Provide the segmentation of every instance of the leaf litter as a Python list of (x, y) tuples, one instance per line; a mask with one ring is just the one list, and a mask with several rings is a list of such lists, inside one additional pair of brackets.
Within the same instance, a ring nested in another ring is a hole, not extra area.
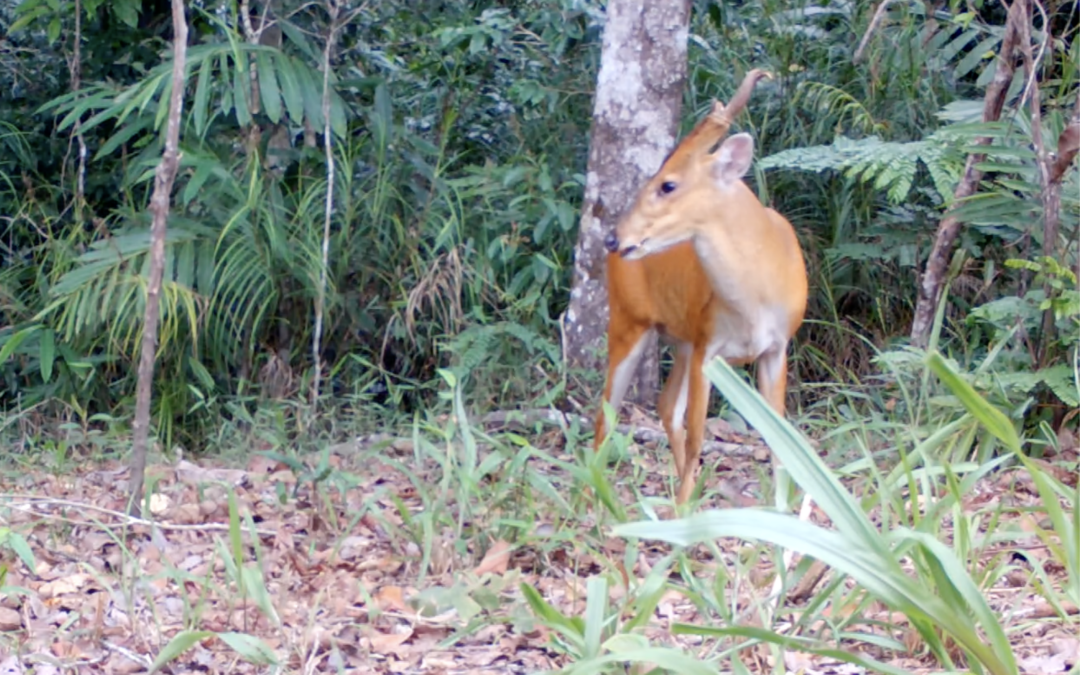
[[(26, 470), (3, 479), (0, 511), (2, 578), (0, 605), (0, 673), (143, 673), (168, 647), (176, 648), (167, 673), (530, 673), (558, 668), (574, 662), (525, 602), (519, 587), (526, 583), (565, 616), (584, 616), (589, 578), (616, 570), (608, 597), (625, 619), (632, 615), (630, 592), (671, 549), (645, 541), (628, 558), (626, 541), (603, 536), (594, 503), (569, 513), (542, 490), (495, 495), (499, 504), (474, 504), (462, 539), (443, 517), (422, 521), (442, 529), (420, 536), (425, 491), (445, 490), (440, 462), (417, 455), (410, 439), (381, 435), (338, 446), (305, 462), (312, 469), (326, 458), (334, 474), (349, 480), (315, 486), (286, 463), (256, 453), (240, 468), (208, 459), (149, 466), (149, 521), (124, 517), (128, 470), (117, 461), (102, 461), (62, 475)], [(1049, 601), (1035, 589), (1041, 583), (1062, 583), (1064, 573), (1039, 537), (1039, 493), (1023, 473), (1013, 470), (985, 476), (965, 499), (964, 512), (1001, 510), (999, 525), (1034, 533), (1024, 542), (988, 546), (980, 553), (984, 566), (1006, 554), (1015, 562), (985, 591), (1011, 637), (1022, 674), (1063, 673), (1080, 659), (1076, 606)], [(703, 509), (761, 504), (760, 482), (770, 457), (757, 435), (711, 419)], [(824, 630), (824, 620), (863, 614), (846, 627), (910, 644), (910, 653), (840, 644), (915, 673), (936, 672), (902, 615), (872, 601), (858, 606), (826, 606), (806, 631)], [(745, 542), (719, 541), (714, 549), (698, 545), (688, 552), (697, 578), (715, 577), (726, 564), (713, 551), (751, 562), (728, 598), (746, 621), (763, 601), (776, 572), (767, 555)], [(665, 445), (652, 437), (609, 469), (620, 501), (629, 512), (638, 499), (671, 496), (672, 469)], [(674, 646), (701, 658), (714, 652), (715, 641), (671, 632), (675, 623), (716, 626), (719, 618), (696, 604), (676, 585), (665, 590), (639, 633), (656, 645)], [(574, 449), (548, 435), (550, 448), (529, 458), (529, 470), (555, 488), (558, 499), (570, 500)], [(809, 675), (863, 672), (849, 664), (788, 649), (783, 655), (784, 671)], [(783, 606), (775, 621), (799, 622), (803, 606)], [(762, 667), (773, 668), (769, 652), (749, 649)], [(230, 527), (230, 494), (237, 504), (238, 527)], [(810, 519), (827, 526), (825, 515), (813, 508)], [(441, 507), (455, 508), (452, 496)]]

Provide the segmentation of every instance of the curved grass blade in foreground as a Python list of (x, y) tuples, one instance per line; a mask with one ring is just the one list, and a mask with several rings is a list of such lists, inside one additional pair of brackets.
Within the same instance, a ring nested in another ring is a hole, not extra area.
[[(706, 375), (750, 425), (757, 429), (796, 483), (809, 493), (837, 527), (830, 531), (788, 515), (762, 509), (731, 509), (703, 512), (688, 518), (671, 521), (645, 521), (616, 526), (612, 532), (618, 536), (648, 538), (684, 545), (725, 536), (764, 541), (810, 555), (851, 577), (870, 594), (892, 608), (903, 612), (944, 667), (955, 668), (941, 634), (951, 637), (966, 653), (970, 668), (999, 675), (1015, 675), (1018, 671), (1009, 642), (995, 615), (960, 562), (946, 545), (905, 528), (882, 535), (862, 510), (854, 496), (847, 491), (803, 437), (767, 405), (760, 395), (743, 381), (728, 364), (716, 358), (705, 367)], [(899, 562), (901, 555), (920, 559), (913, 569), (930, 571), (914, 578), (903, 571)]]

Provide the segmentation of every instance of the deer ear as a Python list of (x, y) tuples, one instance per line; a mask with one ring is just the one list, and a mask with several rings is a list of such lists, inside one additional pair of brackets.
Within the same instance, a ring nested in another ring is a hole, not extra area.
[(740, 180), (747, 173), (753, 158), (753, 141), (750, 135), (745, 133), (740, 133), (729, 137), (714, 154), (711, 167), (713, 178), (718, 187), (725, 188)]

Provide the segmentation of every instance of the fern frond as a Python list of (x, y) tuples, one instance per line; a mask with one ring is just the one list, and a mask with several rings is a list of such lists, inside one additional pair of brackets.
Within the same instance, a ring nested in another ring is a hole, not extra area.
[(884, 130), (884, 124), (878, 122), (864, 105), (845, 91), (837, 87), (820, 82), (804, 81), (797, 86), (793, 103), (797, 105), (802, 103), (806, 109), (824, 116), (836, 116), (838, 128), (845, 118), (849, 119), (852, 128), (868, 134), (879, 133)]
[(764, 158), (758, 165), (763, 169), (780, 168), (818, 172), (833, 170), (864, 183), (869, 183), (878, 189), (885, 189), (890, 203), (899, 204), (906, 200), (913, 186), (919, 165), (926, 167), (937, 191), (944, 197), (951, 194), (962, 170), (962, 165), (953, 153), (947, 152), (948, 146), (945, 140), (935, 134), (923, 140), (903, 143), (882, 141), (877, 135), (857, 140), (840, 135), (829, 145), (813, 146), (782, 151)]
[[(515, 351), (528, 357), (539, 354), (556, 363), (560, 357), (559, 348), (555, 343), (534, 330), (523, 325), (511, 322), (500, 322), (491, 324), (475, 324), (463, 331), (444, 345), (444, 350), (455, 357), (454, 370), (462, 376), (481, 367), (486, 363), (505, 363), (503, 359), (494, 357), (505, 352), (507, 346), (502, 338), (512, 338), (519, 342), (524, 349), (514, 346)], [(519, 362), (526, 361), (518, 355), (515, 360)]]

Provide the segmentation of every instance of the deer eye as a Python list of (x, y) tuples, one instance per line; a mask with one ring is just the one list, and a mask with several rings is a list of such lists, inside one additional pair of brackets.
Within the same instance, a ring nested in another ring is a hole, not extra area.
[(662, 196), (668, 194), (675, 190), (677, 186), (675, 182), (670, 181), (666, 181), (661, 184), (659, 191)]

